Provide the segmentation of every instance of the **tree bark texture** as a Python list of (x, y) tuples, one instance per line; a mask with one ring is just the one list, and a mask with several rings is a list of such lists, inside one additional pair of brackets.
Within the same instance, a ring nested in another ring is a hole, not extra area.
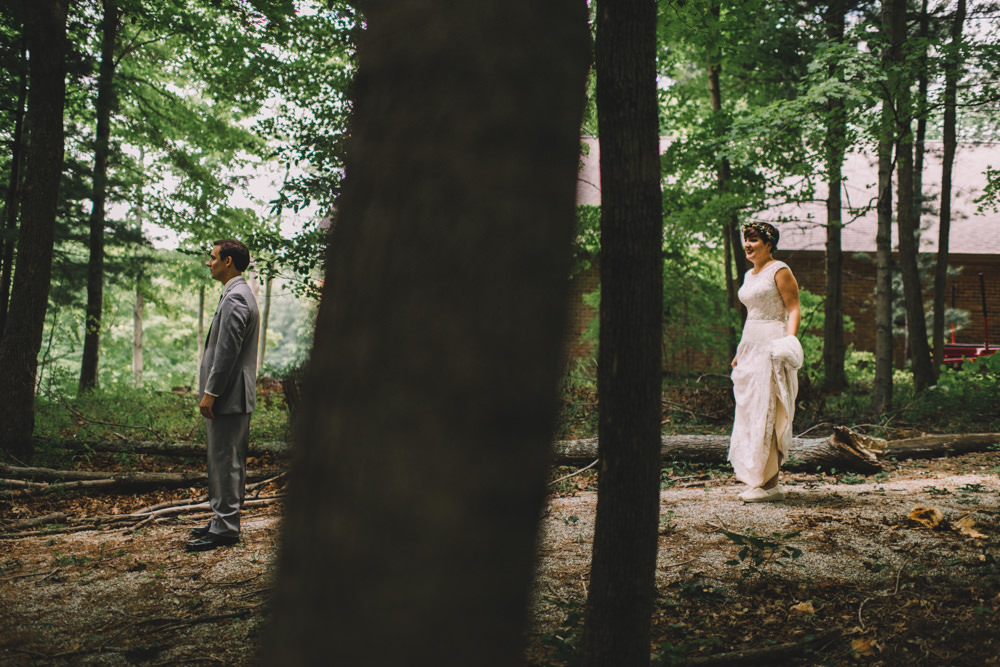
[[(847, 143), (847, 125), (844, 99), (834, 97), (828, 102), (828, 117), (825, 147), (828, 182), (826, 240), (825, 256), (826, 270), (823, 349), (824, 383), (827, 390), (838, 391), (847, 387), (848, 383), (844, 363), (846, 348), (844, 329), (843, 295), (842, 208), (843, 165)], [(833, 0), (828, 7), (825, 19), (827, 37), (832, 43), (839, 44), (845, 39), (846, 1)], [(831, 64), (828, 73), (831, 78), (839, 77), (837, 64)]]
[(960, 73), (960, 49), (966, 13), (966, 0), (958, 0), (951, 31), (951, 42), (945, 55), (945, 84), (943, 96), (943, 146), (939, 219), (938, 248), (934, 279), (933, 358), (935, 366), (940, 368), (944, 358), (945, 318), (946, 307), (945, 303), (947, 278), (950, 249), (949, 245), (952, 205), (952, 173), (957, 145), (957, 92)]
[(910, 74), (907, 70), (904, 51), (907, 35), (906, 0), (886, 0), (894, 5), (888, 25), (891, 44), (888, 66), (889, 93), (894, 104), (897, 165), (897, 214), (899, 267), (904, 290), (909, 356), (914, 379), (914, 389), (919, 392), (932, 385), (933, 381), (923, 302), (923, 292), (918, 269), (919, 233), (919, 212), (914, 209), (915, 190), (913, 116), (914, 106), (910, 88)]
[[(884, 92), (881, 104), (878, 146), (878, 183), (876, 253), (876, 311), (875, 315), (876, 345), (875, 377), (873, 385), (871, 411), (877, 414), (886, 413), (891, 405), (893, 385), (892, 280), (892, 262), (891, 253), (893, 148), (895, 134), (894, 101), (887, 88)], [(895, 0), (886, 0), (882, 6), (882, 26), (885, 33), (889, 33), (889, 26), (894, 19)], [(893, 61), (892, 44), (883, 47), (882, 63), (887, 70)]]
[(601, 294), (598, 375), (600, 456), (601, 464), (592, 563), (582, 642), (582, 665), (648, 665), (656, 556), (658, 543), (662, 342), (662, 203), (659, 163), (659, 127), (656, 94), (656, 4), (642, 0), (597, 3), (595, 53), (597, 114), (601, 139)]
[(12, 71), (19, 79), (17, 99), (14, 111), (14, 124), (11, 139), (11, 152), (10, 173), (4, 215), (0, 228), (0, 336), (4, 329), (7, 317), (13, 268), (13, 251), (17, 236), (17, 223), (21, 197), (21, 169), (24, 158), (24, 122), (28, 87), (27, 50), (25, 37), (22, 32), (19, 59), (20, 71)]
[[(521, 665), (536, 539), (556, 410), (566, 312), (570, 246), (575, 223), (575, 192), (589, 43), (584, 1), (486, 0), (466, 3), (414, 0), (406, 3), (366, 2), (343, 194), (330, 240), (325, 285), (303, 397), (275, 588), (274, 609), (262, 659), (268, 665)], [(495, 466), (494, 452), (502, 450), (509, 465)]]
[(98, 92), (96, 105), (97, 119), (92, 190), (92, 208), (89, 223), (90, 233), (89, 248), (90, 252), (87, 273), (87, 301), (85, 321), (84, 342), (78, 391), (83, 392), (97, 387), (100, 339), (103, 304), (105, 209), (108, 177), (107, 171), (110, 148), (110, 120), (114, 99), (115, 54), (120, 12), (116, 0), (103, 0), (102, 40), (101, 57), (98, 78)]
[(50, 284), (56, 211), (64, 148), (63, 111), (65, 98), (66, 0), (35, 0), (25, 4), (25, 30), (30, 57), (27, 125), (29, 136), (16, 268), (13, 278), (7, 324), (0, 339), (0, 416), (0, 446), (22, 461), (30, 461), (33, 455), (31, 436), (34, 426), (35, 378)]

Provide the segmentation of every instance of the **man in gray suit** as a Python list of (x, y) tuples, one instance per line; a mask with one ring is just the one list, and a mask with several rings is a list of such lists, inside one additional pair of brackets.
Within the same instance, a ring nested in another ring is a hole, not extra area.
[(207, 526), (191, 530), (195, 539), (187, 543), (186, 551), (206, 551), (238, 542), (240, 533), (240, 509), (244, 499), (250, 416), (256, 405), (256, 363), (259, 329), (259, 312), (254, 295), (242, 275), (251, 260), (247, 247), (236, 239), (216, 240), (207, 264), (213, 277), (225, 286), (209, 330), (199, 374), (200, 413), (206, 418), (207, 440), (207, 463), (210, 505), (214, 515)]

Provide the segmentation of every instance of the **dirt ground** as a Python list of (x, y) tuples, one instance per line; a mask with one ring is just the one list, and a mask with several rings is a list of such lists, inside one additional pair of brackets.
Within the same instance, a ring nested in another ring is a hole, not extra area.
[[(890, 463), (879, 476), (793, 474), (783, 478), (788, 497), (783, 503), (746, 505), (735, 498), (740, 488), (727, 472), (693, 469), (666, 479), (661, 496), (661, 531), (652, 653), (661, 664), (888, 665), (998, 665), (1000, 606), (1000, 539), (997, 528), (1000, 496), (1000, 452), (982, 452), (958, 457)], [(247, 510), (241, 544), (197, 555), (183, 552), (189, 529), (204, 523), (205, 514), (189, 514), (143, 525), (61, 532), (81, 517), (125, 514), (163, 501), (201, 494), (199, 489), (131, 495), (70, 493), (0, 498), (0, 665), (169, 665), (185, 663), (251, 664), (267, 608), (281, 509), (280, 502)], [(586, 596), (596, 497), (589, 472), (555, 484), (544, 518), (526, 665), (571, 665)], [(13, 529), (14, 522), (59, 511), (71, 518), (50, 528)], [(262, 495), (281, 493), (280, 482), (259, 490)]]

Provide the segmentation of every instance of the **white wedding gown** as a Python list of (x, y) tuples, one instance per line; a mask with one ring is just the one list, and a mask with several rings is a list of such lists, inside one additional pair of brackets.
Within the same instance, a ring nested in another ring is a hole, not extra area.
[(787, 313), (774, 277), (778, 269), (789, 268), (783, 262), (773, 261), (756, 275), (749, 270), (737, 295), (749, 311), (736, 356), (736, 365), (731, 374), (736, 405), (729, 455), (737, 479), (751, 487), (759, 487), (774, 476), (787, 454), (792, 438), (792, 427), (798, 383), (796, 370), (802, 365), (802, 349), (795, 336), (785, 336)]

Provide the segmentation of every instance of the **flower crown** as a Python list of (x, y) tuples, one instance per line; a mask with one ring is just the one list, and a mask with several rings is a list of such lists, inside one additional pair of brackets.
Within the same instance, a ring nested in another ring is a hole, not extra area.
[(777, 241), (775, 233), (772, 227), (764, 223), (754, 222), (745, 223), (742, 228), (744, 237), (750, 231), (754, 232), (766, 242), (774, 246)]

